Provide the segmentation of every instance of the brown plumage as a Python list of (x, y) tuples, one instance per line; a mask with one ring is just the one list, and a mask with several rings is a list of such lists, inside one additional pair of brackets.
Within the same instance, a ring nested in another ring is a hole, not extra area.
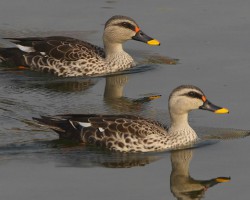
[(131, 115), (108, 115), (86, 114), (70, 114), (45, 117), (38, 118), (34, 118), (39, 124), (47, 127), (57, 132), (60, 138), (98, 146), (112, 150), (124, 152), (137, 152), (160, 151), (168, 149), (172, 149), (181, 148), (194, 143), (198, 138), (194, 130), (188, 124), (188, 112), (195, 109), (200, 109), (212, 111), (216, 113), (228, 113), (227, 109), (216, 106), (207, 100), (203, 92), (197, 87), (186, 85), (188, 86), (180, 86), (171, 93), (169, 101), (169, 111), (171, 119), (170, 129), (168, 129), (160, 123), (153, 120)]
[(0, 48), (0, 61), (18, 66), (22, 65), (36, 71), (48, 72), (58, 76), (68, 77), (79, 76), (93, 76), (107, 74), (128, 69), (134, 66), (135, 64), (131, 56), (124, 51), (122, 45), (128, 40), (136, 40), (147, 43), (150, 45), (159, 45), (160, 43), (143, 33), (139, 28), (136, 22), (131, 18), (124, 16), (113, 16), (106, 22), (103, 37), (104, 48), (102, 48), (84, 41), (68, 37), (58, 36), (45, 37), (15, 38), (7, 38), (15, 44), (17, 48)]

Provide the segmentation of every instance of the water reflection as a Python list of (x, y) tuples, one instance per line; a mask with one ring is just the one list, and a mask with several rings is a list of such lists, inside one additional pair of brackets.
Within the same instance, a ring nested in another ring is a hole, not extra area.
[(171, 154), (172, 172), (171, 170), (170, 183), (171, 191), (176, 198), (184, 200), (199, 199), (203, 198), (207, 189), (216, 185), (216, 184), (230, 181), (230, 178), (226, 177), (219, 177), (206, 180), (198, 180), (191, 177), (189, 171), (190, 162), (191, 162), (193, 154), (193, 150), (189, 149), (185, 150), (173, 151)]
[(161, 156), (154, 154), (131, 154), (129, 153), (125, 154), (117, 152), (114, 152), (99, 150), (94, 147), (76, 147), (72, 149), (72, 148), (67, 149), (63, 148), (63, 153), (58, 154), (54, 157), (58, 166), (63, 167), (96, 167), (119, 168), (125, 168), (140, 167), (144, 166), (161, 159)]
[[(171, 160), (172, 170), (170, 176), (170, 188), (173, 195), (176, 199), (188, 200), (195, 199), (199, 199), (204, 198), (205, 194), (208, 190), (210, 188), (220, 183), (224, 183), (230, 181), (230, 177), (218, 177), (205, 180), (198, 180), (191, 177), (189, 171), (190, 167), (190, 163), (192, 159), (193, 153), (193, 149), (187, 149), (185, 150), (171, 151)], [(68, 167), (88, 167), (99, 166), (111, 168), (124, 168), (139, 167), (144, 166), (151, 163), (159, 160), (166, 156), (166, 153), (127, 154), (106, 152), (106, 153), (97, 152), (92, 150), (88, 149), (88, 156), (86, 155), (82, 157), (77, 156), (77, 159), (69, 152), (65, 154), (58, 157), (59, 166)], [(76, 155), (75, 152), (73, 155)]]
[[(168, 152), (152, 153), (132, 153), (134, 154), (104, 151), (95, 147), (89, 146), (76, 146), (72, 143), (63, 143), (59, 140), (47, 142), (42, 141), (29, 144), (27, 143), (14, 144), (0, 147), (0, 163), (4, 164), (9, 160), (31, 160), (40, 164), (53, 161), (57, 167), (66, 167), (89, 168), (97, 167), (114, 168), (122, 168), (141, 167), (157, 161), (164, 158), (168, 158), (170, 154), (172, 170), (170, 176), (170, 189), (173, 195), (177, 199), (186, 200), (199, 199), (203, 198), (208, 189), (218, 184), (230, 181), (230, 177), (218, 177), (205, 180), (198, 180), (190, 176), (190, 163), (192, 159), (194, 149), (179, 150), (177, 151)], [(163, 166), (166, 168), (169, 166)]]
[(154, 95), (148, 96), (141, 98), (136, 99), (132, 99), (125, 97), (124, 96), (124, 88), (126, 84), (128, 81), (128, 76), (126, 75), (117, 75), (113, 76), (110, 76), (106, 77), (106, 82), (104, 92), (104, 101), (106, 105), (115, 110), (121, 112), (132, 112), (136, 111), (143, 110), (143, 106), (152, 100), (159, 98), (162, 95)]
[(117, 152), (106, 151), (92, 146), (78, 145), (67, 141), (57, 140), (51, 141), (39, 141), (28, 143), (21, 143), (11, 144), (0, 146), (0, 161), (15, 160), (30, 160), (33, 162), (42, 162), (42, 161), (46, 162), (51, 161), (55, 162), (57, 167), (73, 167), (82, 168), (97, 167), (118, 168), (122, 168), (141, 167), (156, 161), (162, 157), (159, 155), (154, 153), (150, 154), (138, 153), (139, 154), (129, 153), (125, 154)]
[[(135, 99), (129, 98), (124, 96), (124, 89), (128, 81), (129, 76), (124, 74), (118, 75), (113, 75), (105, 77), (105, 86), (103, 96), (103, 98), (105, 105), (114, 110), (122, 112), (131, 112), (141, 110), (144, 108), (146, 108), (142, 106), (153, 100), (157, 99), (161, 97), (161, 95), (150, 95), (140, 98)], [(99, 80), (101, 78), (67, 78), (51, 79), (44, 77), (44, 80), (35, 80), (34, 82), (30, 81), (27, 87), (36, 88), (46, 89), (46, 91), (58, 92), (62, 93), (69, 92), (81, 92), (86, 91), (93, 87)]]
[[(57, 164), (57, 167), (97, 167), (118, 168), (122, 168), (141, 167), (157, 161), (169, 155), (169, 152), (157, 153), (126, 154), (107, 151), (98, 150), (93, 147), (77, 147), (61, 148), (59, 154), (54, 154), (54, 158)], [(212, 178), (205, 180), (198, 180), (190, 176), (190, 163), (192, 159), (193, 155), (193, 149), (188, 149), (184, 150), (172, 151), (170, 156), (172, 169), (170, 176), (170, 189), (174, 197), (177, 199), (187, 200), (204, 198), (205, 194), (208, 190), (210, 188), (220, 183), (224, 183), (230, 181), (230, 177), (220, 177)]]
[(61, 79), (63, 80), (58, 79), (60, 80), (55, 80), (51, 82), (44, 82), (44, 85), (43, 85), (46, 89), (51, 90), (55, 92), (76, 92), (85, 91), (89, 89), (97, 83), (97, 79), (71, 79), (67, 80)]

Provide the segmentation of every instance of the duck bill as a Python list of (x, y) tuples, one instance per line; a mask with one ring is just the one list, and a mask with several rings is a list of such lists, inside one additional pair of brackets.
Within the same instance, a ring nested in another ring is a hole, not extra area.
[(137, 31), (136, 35), (131, 38), (134, 40), (135, 40), (143, 42), (149, 44), (147, 45), (159, 46), (160, 44), (161, 43), (157, 40), (150, 37), (140, 30), (138, 31)]
[(206, 100), (203, 105), (199, 107), (199, 109), (206, 110), (213, 112), (217, 114), (228, 114), (229, 112), (229, 110), (228, 109), (217, 106), (211, 103), (210, 101)]

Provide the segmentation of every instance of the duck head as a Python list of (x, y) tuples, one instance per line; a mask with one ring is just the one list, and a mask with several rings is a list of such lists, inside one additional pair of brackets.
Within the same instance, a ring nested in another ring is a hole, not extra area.
[(169, 107), (170, 115), (175, 114), (179, 115), (184, 114), (196, 109), (208, 110), (217, 114), (222, 114), (229, 113), (229, 110), (225, 108), (216, 105), (210, 102), (202, 91), (202, 90), (195, 86), (189, 85), (182, 85), (173, 90), (169, 98)]
[(152, 38), (147, 35), (140, 29), (138, 25), (132, 18), (124, 16), (117, 15), (112, 17), (106, 22), (103, 36), (104, 44), (113, 43), (119, 43), (121, 44), (128, 40), (135, 40), (143, 42), (148, 44), (149, 45), (160, 45), (160, 42), (157, 40)]

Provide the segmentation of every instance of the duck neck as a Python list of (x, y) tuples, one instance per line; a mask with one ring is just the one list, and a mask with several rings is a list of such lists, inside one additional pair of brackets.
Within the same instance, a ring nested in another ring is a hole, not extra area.
[(170, 127), (175, 129), (179, 129), (192, 128), (189, 126), (188, 119), (188, 113), (179, 114), (178, 112), (178, 114), (170, 113), (171, 121), (171, 125)]
[(117, 54), (119, 54), (123, 52), (125, 53), (123, 49), (123, 47), (121, 43), (117, 43), (105, 42), (105, 39), (104, 41), (104, 47), (106, 58), (107, 60), (110, 57), (112, 57)]
[(123, 48), (122, 43), (116, 43), (109, 41), (105, 41), (105, 39), (104, 38), (104, 42), (105, 60), (106, 64), (107, 62), (107, 66), (106, 70), (109, 72), (113, 72), (120, 71), (133, 67), (135, 65), (132, 57), (127, 53), (123, 50)]
[(188, 122), (188, 113), (184, 113), (180, 114), (181, 113), (175, 114), (176, 113), (172, 113), (170, 114), (171, 118), (171, 125), (169, 129), (169, 135), (170, 133), (171, 137), (176, 138), (180, 141), (183, 141), (179, 143), (185, 144), (189, 144), (189, 143), (194, 141), (198, 138), (196, 133), (195, 132), (190, 126)]

